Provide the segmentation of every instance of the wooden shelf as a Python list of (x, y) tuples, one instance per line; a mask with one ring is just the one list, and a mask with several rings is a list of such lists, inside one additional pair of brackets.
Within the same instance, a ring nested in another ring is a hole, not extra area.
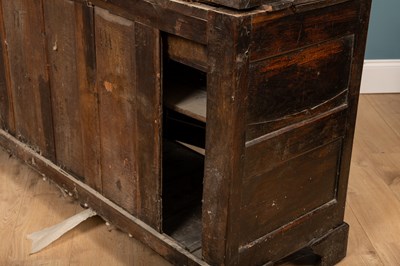
[(206, 123), (206, 121), (207, 92), (200, 88), (190, 88), (189, 86), (185, 86), (185, 84), (173, 84), (167, 88), (167, 91), (165, 96), (165, 100), (164, 104), (169, 108), (175, 111), (193, 118)]

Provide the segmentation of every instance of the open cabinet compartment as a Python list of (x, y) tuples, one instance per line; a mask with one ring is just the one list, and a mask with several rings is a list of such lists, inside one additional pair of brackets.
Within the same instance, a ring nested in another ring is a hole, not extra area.
[(164, 120), (163, 124), (162, 169), (163, 184), (162, 200), (163, 232), (172, 237), (187, 250), (201, 257), (202, 213), (203, 182), (204, 174), (206, 115), (206, 73), (184, 65), (166, 58), (164, 62), (163, 93), (163, 107)]

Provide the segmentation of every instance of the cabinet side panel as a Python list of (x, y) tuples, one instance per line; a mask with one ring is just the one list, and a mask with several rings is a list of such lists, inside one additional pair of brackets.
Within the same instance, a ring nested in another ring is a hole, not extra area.
[(76, 29), (76, 18), (74, 2), (66, 0), (45, 0), (44, 4), (47, 44), (47, 48), (51, 89), (54, 131), (57, 162), (56, 163), (64, 169), (72, 173), (79, 178), (83, 178), (84, 172), (83, 147), (79, 95), (76, 61), (77, 52), (76, 47), (75, 33)]
[(250, 37), (250, 21), (249, 17), (241, 18), (236, 18), (222, 14), (210, 13), (209, 50), (208, 54), (210, 69), (207, 78), (207, 116), (205, 169), (203, 201), (203, 230), (202, 239), (203, 243), (202, 250), (204, 259), (211, 265), (236, 265), (238, 258), (238, 230), (239, 222), (237, 215), (239, 210), (241, 185), (244, 169), (244, 161), (246, 118), (249, 66), (248, 53)]
[(136, 197), (137, 191), (137, 170), (135, 166), (135, 154), (137, 135), (135, 119), (135, 95), (136, 91), (135, 70), (135, 43), (134, 39), (135, 33), (134, 22), (112, 15), (108, 11), (95, 7), (95, 26), (97, 69), (97, 87), (99, 95), (99, 104), (101, 151), (101, 171), (103, 179), (103, 193), (108, 198), (131, 213), (136, 215), (137, 203)]
[(3, 10), (5, 29), (7, 39), (8, 55), (10, 66), (10, 75), (14, 106), (16, 133), (17, 137), (26, 142), (36, 150), (41, 153), (46, 157), (54, 161), (55, 157), (50, 90), (47, 69), (44, 25), (43, 18), (42, 1), (17, 0), (13, 1), (3, 1)]

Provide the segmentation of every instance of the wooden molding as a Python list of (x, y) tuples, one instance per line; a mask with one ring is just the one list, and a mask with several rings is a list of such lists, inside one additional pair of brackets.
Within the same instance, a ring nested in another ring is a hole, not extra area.
[(400, 59), (394, 60), (364, 60), (364, 67), (361, 85), (361, 93), (400, 93)]

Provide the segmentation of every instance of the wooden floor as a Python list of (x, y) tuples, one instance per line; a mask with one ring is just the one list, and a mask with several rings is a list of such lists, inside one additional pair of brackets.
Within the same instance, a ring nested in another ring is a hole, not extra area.
[[(101, 219), (95, 218), (85, 222), (38, 254), (29, 255), (30, 243), (26, 238), (27, 234), (59, 222), (82, 210), (80, 206), (73, 203), (69, 197), (47, 181), (43, 181), (39, 175), (0, 149), (0, 265), (142, 265), (169, 265), (161, 257), (120, 231), (107, 227)], [(370, 265), (400, 265), (400, 95), (365, 95), (361, 97), (352, 164), (345, 221), (351, 225), (348, 252), (348, 256), (340, 264), (341, 266)]]

